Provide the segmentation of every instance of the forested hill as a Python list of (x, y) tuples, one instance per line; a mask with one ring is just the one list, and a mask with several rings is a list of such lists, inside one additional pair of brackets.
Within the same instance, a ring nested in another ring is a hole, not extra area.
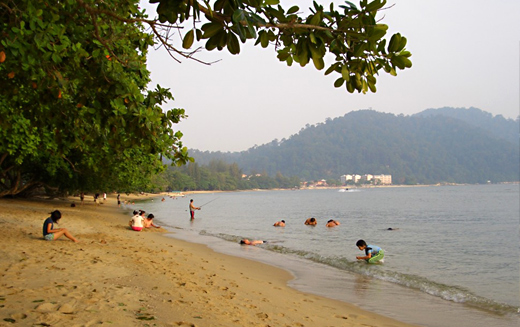
[(501, 115), (494, 116), (490, 113), (472, 107), (468, 109), (464, 108), (457, 108), (443, 107), (445, 108), (433, 109), (428, 109), (416, 114), (416, 116), (427, 117), (435, 115), (440, 115), (455, 118), (463, 121), (473, 126), (481, 128), (498, 137), (518, 145), (520, 144), (520, 116), (515, 120), (505, 118)]
[(328, 178), (338, 179), (343, 174), (392, 174), (394, 184), (423, 184), (444, 182), (465, 183), (476, 183), (514, 181), (519, 181), (519, 166), (520, 158), (518, 145), (500, 138), (484, 129), (462, 120), (445, 115), (430, 114), (407, 116), (382, 113), (370, 110), (361, 110), (315, 125), (308, 125), (298, 133), (280, 142), (276, 140), (264, 145), (252, 148), (246, 151), (232, 153), (189, 151), (199, 164), (204, 164), (213, 159), (220, 159), (230, 162), (236, 162), (246, 173), (257, 172), (266, 172), (271, 175), (281, 172), (285, 176), (297, 176), (306, 180)]

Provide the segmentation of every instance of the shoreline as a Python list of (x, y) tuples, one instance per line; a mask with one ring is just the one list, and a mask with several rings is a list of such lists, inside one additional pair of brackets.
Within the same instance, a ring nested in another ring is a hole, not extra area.
[[(205, 194), (229, 192), (245, 192), (252, 191), (256, 192), (277, 191), (287, 191), (310, 190), (349, 189), (359, 189), (382, 188), (418, 187), (432, 187), (455, 186), (480, 185), (487, 185), (489, 184), (476, 184), (442, 183), (436, 184), (419, 184), (413, 185), (401, 184), (379, 185), (365, 185), (357, 186), (353, 185), (337, 186), (304, 187), (295, 189), (285, 189), (281, 188), (265, 189), (256, 189), (234, 190), (230, 191), (222, 190), (199, 190), (181, 191), (177, 191), (154, 193), (145, 193), (145, 195), (158, 197), (163, 196), (186, 196), (192, 194)], [(490, 185), (515, 185), (520, 184), (520, 181), (512, 181), (508, 182), (491, 183)]]
[[(361, 309), (351, 304), (297, 291), (287, 285), (292, 278), (288, 271), (258, 262), (215, 252), (205, 245), (191, 243), (167, 236), (167, 232), (161, 228), (137, 233), (127, 227), (129, 216), (117, 206), (114, 194), (110, 194), (105, 204), (99, 205), (87, 200), (82, 207), (77, 198), (46, 200), (37, 199), (25, 200), (0, 199), (3, 208), (0, 223), (10, 231), (2, 238), (2, 250), (0, 296), (0, 327), (10, 323), (88, 326), (101, 323), (114, 323), (118, 325), (203, 326), (359, 326), (363, 325), (405, 327), (411, 325)], [(76, 244), (64, 238), (51, 242), (43, 241), (40, 227), (50, 211), (59, 209), (64, 214), (59, 227), (66, 227), (81, 242)], [(69, 207), (73, 201), (77, 207)], [(130, 195), (129, 199), (141, 198)]]

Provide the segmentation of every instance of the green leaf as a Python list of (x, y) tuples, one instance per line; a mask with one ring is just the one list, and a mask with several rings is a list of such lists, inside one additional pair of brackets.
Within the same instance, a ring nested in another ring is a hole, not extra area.
[(189, 31), (188, 31), (184, 37), (183, 43), (182, 45), (184, 49), (190, 49), (194, 41), (194, 34), (195, 34), (193, 29)]
[(335, 71), (335, 70), (337, 66), (335, 66), (339, 63), (336, 63), (332, 65), (325, 71), (324, 75), (328, 75), (334, 71)]
[(293, 6), (287, 11), (287, 15), (289, 15), (295, 13), (299, 10), (299, 7), (297, 6)]
[(223, 26), (219, 23), (207, 23), (202, 26), (202, 29), (203, 33), (202, 38), (206, 39), (212, 37), (223, 30)]
[(334, 83), (334, 87), (338, 88), (342, 86), (344, 84), (345, 80), (342, 78), (338, 78)]
[(349, 93), (353, 93), (355, 89), (354, 85), (354, 81), (353, 80), (351, 81), (347, 81), (346, 86), (346, 88)]
[(342, 79), (343, 77), (343, 79), (348, 81), (350, 77), (350, 73), (348, 69), (348, 66), (347, 65), (343, 65), (341, 69)]
[(401, 36), (398, 32), (391, 37), (388, 47), (388, 52), (390, 53), (397, 52), (400, 45), (401, 40)]
[(375, 11), (376, 11), (382, 8), (386, 2), (387, 1), (375, 0), (371, 2), (366, 5), (365, 10), (370, 12)]
[(239, 41), (237, 37), (234, 33), (230, 32), (227, 36), (227, 47), (230, 53), (234, 55), (240, 53), (240, 46)]
[(321, 70), (323, 69), (325, 65), (322, 57), (314, 57), (313, 55), (312, 59), (313, 59), (314, 66), (315, 64), (316, 69)]

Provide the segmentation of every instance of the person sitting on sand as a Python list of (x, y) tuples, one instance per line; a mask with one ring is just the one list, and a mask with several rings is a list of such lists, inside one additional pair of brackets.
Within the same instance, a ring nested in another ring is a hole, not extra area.
[(314, 226), (317, 225), (317, 221), (313, 216), (312, 218), (308, 218), (305, 222), (304, 224), (306, 225), (310, 225)]
[(327, 222), (326, 227), (334, 227), (340, 225), (340, 223), (338, 221), (331, 219)]
[(144, 219), (144, 227), (147, 228), (156, 227), (154, 228), (159, 228), (161, 227), (154, 224), (153, 225), (153, 221), (154, 215), (153, 214), (149, 214), (147, 218)]
[(282, 221), (275, 222), (273, 226), (278, 227), (285, 227), (285, 220), (280, 220)]
[(136, 211), (134, 209), (134, 215), (130, 221), (129, 222), (129, 226), (135, 231), (141, 231), (143, 228), (144, 224), (144, 220), (143, 216)]
[(251, 241), (247, 239), (242, 239), (240, 242), (241, 245), (254, 245), (266, 243), (268, 242), (261, 240), (251, 240)]
[(356, 259), (361, 260), (365, 260), (369, 263), (376, 263), (381, 261), (384, 257), (384, 252), (380, 247), (373, 245), (365, 244), (367, 243), (363, 240), (357, 240), (356, 245), (361, 251), (365, 250), (365, 256), (357, 256)]
[(76, 238), (75, 239), (66, 228), (60, 228), (54, 229), (54, 223), (58, 223), (62, 216), (60, 211), (56, 210), (51, 212), (51, 216), (44, 221), (43, 228), (43, 236), (45, 240), (50, 241), (56, 240), (64, 235), (71, 240), (77, 243), (80, 242)]

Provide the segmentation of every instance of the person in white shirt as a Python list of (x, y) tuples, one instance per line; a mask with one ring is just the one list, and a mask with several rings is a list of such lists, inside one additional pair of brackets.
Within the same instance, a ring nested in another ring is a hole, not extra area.
[(129, 222), (129, 226), (135, 231), (140, 231), (143, 229), (144, 225), (144, 220), (143, 216), (136, 211), (134, 211), (134, 215), (130, 221)]

